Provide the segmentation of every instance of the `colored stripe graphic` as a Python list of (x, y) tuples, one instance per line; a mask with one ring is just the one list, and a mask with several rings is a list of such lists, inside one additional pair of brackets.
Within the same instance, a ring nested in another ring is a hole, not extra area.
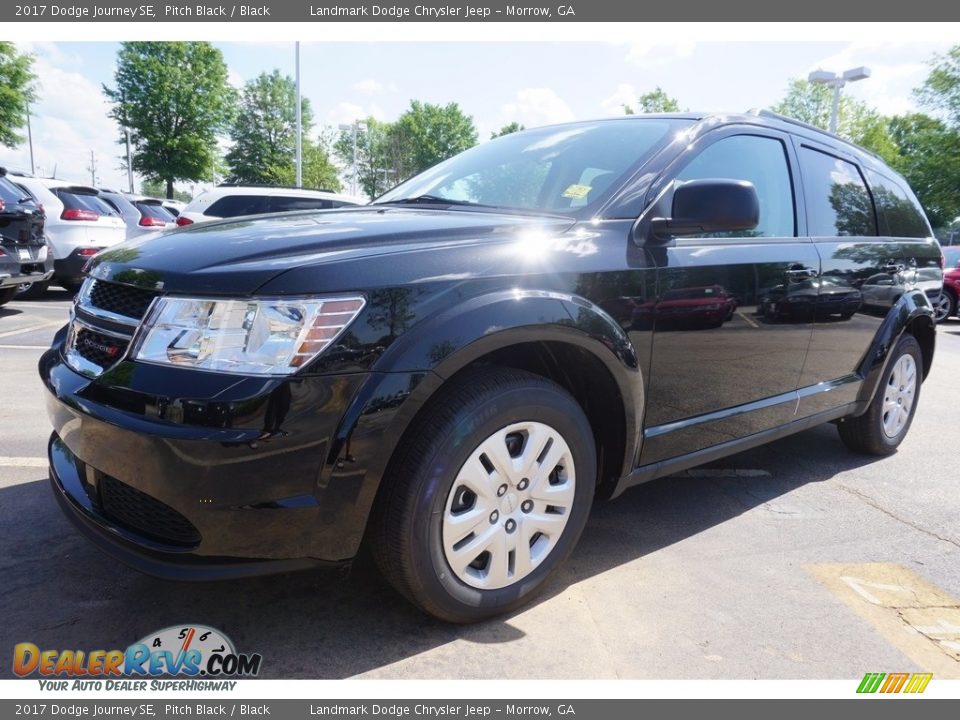
[(887, 694), (904, 693), (910, 693), (914, 694), (923, 693), (932, 678), (932, 673), (866, 673), (856, 691), (861, 694), (883, 693)]

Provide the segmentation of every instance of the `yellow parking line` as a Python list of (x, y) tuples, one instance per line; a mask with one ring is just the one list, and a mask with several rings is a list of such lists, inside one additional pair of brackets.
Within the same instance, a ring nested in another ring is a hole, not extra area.
[(940, 678), (960, 679), (960, 601), (906, 568), (890, 563), (835, 564), (809, 564), (804, 568), (862, 618), (870, 623), (884, 639), (897, 648), (923, 669)]

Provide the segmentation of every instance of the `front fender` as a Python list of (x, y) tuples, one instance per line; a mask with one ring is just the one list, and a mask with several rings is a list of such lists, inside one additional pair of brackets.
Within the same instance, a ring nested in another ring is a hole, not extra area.
[(378, 361), (374, 372), (352, 401), (341, 422), (331, 446), (323, 482), (337, 482), (339, 476), (351, 476), (358, 523), (352, 535), (357, 544), (390, 460), (420, 410), (450, 377), (484, 355), (516, 345), (534, 342), (561, 343), (575, 346), (591, 354), (610, 372), (623, 400), (626, 449), (623, 474), (631, 471), (635, 459), (643, 406), (643, 384), (634, 349), (623, 329), (603, 310), (582, 298), (552, 292), (509, 290), (477, 297), (422, 321), (399, 337)]

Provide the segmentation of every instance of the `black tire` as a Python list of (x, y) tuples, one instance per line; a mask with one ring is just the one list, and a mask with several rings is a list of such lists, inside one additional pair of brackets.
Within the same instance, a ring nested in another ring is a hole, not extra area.
[(47, 291), (49, 285), (49, 281), (28, 283), (18, 287), (17, 298), (19, 300), (35, 299), (36, 298), (43, 297)]
[[(922, 350), (913, 335), (905, 333), (895, 347), (885, 370), (884, 375), (866, 412), (860, 416), (844, 418), (837, 426), (841, 439), (848, 448), (861, 453), (883, 456), (893, 454), (905, 437), (911, 425), (920, 397), (922, 366)], [(914, 388), (912, 402), (907, 419), (893, 436), (884, 431), (885, 401), (888, 387), (893, 389), (894, 370), (901, 358), (906, 355), (912, 356), (915, 370)]]
[[(596, 484), (597, 467), (596, 452), (591, 426), (577, 402), (561, 387), (537, 375), (508, 368), (490, 367), (467, 371), (441, 390), (405, 438), (405, 443), (392, 460), (371, 519), (370, 537), (372, 553), (383, 575), (404, 596), (427, 613), (447, 622), (470, 623), (511, 611), (531, 600), (542, 588), (550, 575), (568, 556), (578, 540), (587, 521)], [(498, 431), (519, 422), (544, 423), (557, 432), (569, 448), (575, 470), (574, 494), (567, 521), (549, 553), (521, 580), (497, 589), (478, 589), (455, 575), (444, 554), (442, 534), (444, 513), (460, 469), (487, 439)]]
[(16, 296), (17, 292), (17, 287), (15, 286), (13, 287), (7, 288), (0, 290), (0, 306), (4, 305), (11, 301)]

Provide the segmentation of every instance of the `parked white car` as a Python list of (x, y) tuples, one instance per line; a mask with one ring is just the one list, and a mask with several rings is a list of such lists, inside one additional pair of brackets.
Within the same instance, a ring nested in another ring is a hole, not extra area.
[(161, 199), (160, 201), (163, 207), (174, 216), (174, 218), (178, 217), (188, 204), (179, 200), (169, 199)]
[(368, 201), (362, 198), (319, 190), (269, 186), (246, 186), (222, 184), (209, 191), (203, 193), (187, 204), (176, 220), (178, 226), (182, 226), (204, 221), (275, 212), (302, 210), (330, 209), (344, 206), (365, 205)]
[(70, 291), (77, 291), (82, 281), (82, 270), (88, 259), (102, 249), (124, 241), (127, 234), (127, 226), (116, 210), (99, 197), (99, 191), (95, 188), (56, 179), (40, 178), (9, 172), (7, 177), (43, 205), (46, 217), (45, 232), (49, 249), (54, 259), (54, 275), (52, 280), (24, 286), (18, 297), (39, 296), (45, 292), (49, 282), (58, 284)]
[(102, 188), (99, 196), (119, 213), (127, 226), (127, 240), (146, 233), (176, 228), (175, 219), (177, 218), (164, 207), (161, 200), (140, 195), (126, 193)]

